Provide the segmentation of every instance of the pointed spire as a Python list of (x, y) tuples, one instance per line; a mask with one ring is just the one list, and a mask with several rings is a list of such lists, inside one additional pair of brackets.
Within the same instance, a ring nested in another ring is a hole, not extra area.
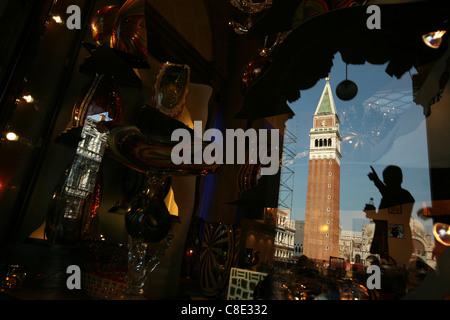
[(329, 76), (327, 76), (326, 79), (326, 83), (317, 107), (316, 110), (315, 115), (322, 114), (336, 114), (336, 110), (335, 106), (332, 92), (331, 87), (329, 81)]

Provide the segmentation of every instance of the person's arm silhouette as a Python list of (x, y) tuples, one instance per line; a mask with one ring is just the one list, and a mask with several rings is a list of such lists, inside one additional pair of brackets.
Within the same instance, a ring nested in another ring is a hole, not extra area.
[(369, 179), (374, 182), (375, 185), (378, 189), (382, 196), (385, 196), (388, 190), (387, 189), (386, 185), (382, 182), (378, 176), (378, 175), (375, 170), (371, 165), (370, 167), (372, 171), (368, 175)]

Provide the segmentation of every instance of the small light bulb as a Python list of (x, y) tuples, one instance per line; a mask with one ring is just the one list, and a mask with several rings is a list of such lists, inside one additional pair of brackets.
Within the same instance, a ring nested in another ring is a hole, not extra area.
[(7, 140), (12, 141), (16, 141), (18, 140), (18, 136), (13, 132), (8, 132), (6, 135)]
[(60, 16), (54, 16), (52, 17), (55, 22), (59, 24), (63, 23), (62, 22), (62, 20)]
[(33, 97), (30, 95), (25, 95), (22, 97), (26, 102), (30, 103), (34, 101)]

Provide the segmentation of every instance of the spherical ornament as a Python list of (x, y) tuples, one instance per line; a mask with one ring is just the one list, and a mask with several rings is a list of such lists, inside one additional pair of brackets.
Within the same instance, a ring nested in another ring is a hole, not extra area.
[(353, 81), (349, 80), (344, 80), (338, 85), (336, 89), (336, 93), (339, 99), (346, 101), (353, 99), (356, 95), (358, 91), (358, 87), (357, 86)]
[(242, 74), (241, 80), (240, 87), (242, 94), (245, 94), (247, 91), (260, 76), (262, 75), (269, 63), (269, 60), (265, 59), (261, 59), (254, 61), (250, 62), (247, 66), (244, 67)]
[(145, 0), (128, 0), (120, 9), (114, 24), (110, 41), (110, 47), (146, 60), (150, 57), (149, 56), (147, 45), (147, 35), (145, 11)]
[(112, 6), (107, 6), (100, 9), (95, 13), (91, 21), (91, 28), (93, 40), (99, 44), (101, 44), (109, 46), (110, 39), (112, 32), (115, 20), (120, 8), (114, 5), (110, 5)]

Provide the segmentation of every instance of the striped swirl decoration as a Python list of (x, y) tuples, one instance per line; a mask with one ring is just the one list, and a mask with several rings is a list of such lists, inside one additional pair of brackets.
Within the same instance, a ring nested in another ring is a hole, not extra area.
[(238, 243), (239, 239), (237, 226), (229, 224), (213, 223), (206, 222), (204, 226), (204, 231), (200, 257), (201, 265), (200, 272), (201, 276), (200, 278), (201, 290), (204, 295), (210, 297), (220, 297), (225, 294), (226, 288), (228, 284), (231, 269), (235, 264), (238, 251)]

